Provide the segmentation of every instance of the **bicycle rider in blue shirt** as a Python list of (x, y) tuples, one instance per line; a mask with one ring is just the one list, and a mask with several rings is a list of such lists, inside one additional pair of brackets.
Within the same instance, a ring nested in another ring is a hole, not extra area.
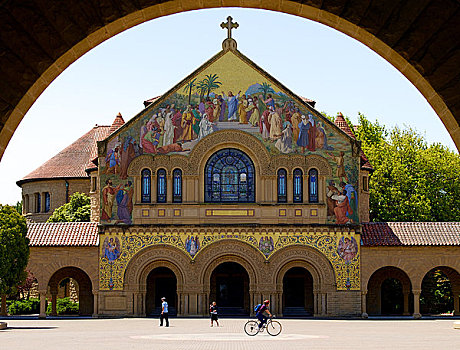
[(270, 303), (269, 300), (265, 300), (262, 305), (259, 309), (256, 314), (257, 319), (260, 321), (259, 326), (259, 330), (267, 321), (268, 317), (272, 318), (272, 315), (269, 310), (268, 308)]

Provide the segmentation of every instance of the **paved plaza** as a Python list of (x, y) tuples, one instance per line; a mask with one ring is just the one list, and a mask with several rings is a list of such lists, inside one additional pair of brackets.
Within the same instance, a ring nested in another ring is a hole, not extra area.
[(249, 349), (280, 350), (315, 349), (460, 349), (460, 330), (453, 328), (454, 320), (305, 320), (280, 319), (284, 329), (279, 336), (275, 337), (262, 333), (254, 337), (247, 336), (242, 329), (247, 319), (221, 319), (221, 327), (210, 327), (208, 319), (172, 319), (170, 328), (158, 327), (158, 319), (67, 319), (35, 320), (7, 320), (8, 328), (0, 331), (0, 349), (5, 350), (38, 349), (46, 344), (46, 350), (63, 349), (136, 349), (212, 350)]

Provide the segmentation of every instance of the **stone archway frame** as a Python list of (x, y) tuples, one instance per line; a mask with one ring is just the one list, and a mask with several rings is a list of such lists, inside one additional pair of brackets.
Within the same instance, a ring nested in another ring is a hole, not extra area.
[(194, 265), (197, 272), (196, 279), (203, 287), (203, 292), (209, 294), (210, 290), (210, 278), (213, 271), (221, 264), (227, 262), (234, 262), (240, 264), (246, 271), (249, 277), (250, 291), (253, 291), (261, 282), (262, 278), (260, 269), (260, 265), (264, 263), (265, 259), (259, 251), (249, 244), (241, 241), (229, 239), (215, 242), (204, 248), (200, 255), (197, 254)]
[(52, 277), (56, 272), (64, 268), (76, 268), (84, 272), (89, 278), (91, 282), (93, 290), (98, 290), (99, 286), (98, 272), (98, 268), (92, 262), (87, 264), (87, 266), (82, 266), (83, 261), (75, 255), (69, 255), (69, 256), (61, 258), (49, 264), (41, 264), (38, 266), (34, 266), (34, 264), (28, 265), (28, 269), (32, 272), (37, 280), (38, 284), (38, 290), (46, 291)]
[(132, 27), (153, 19), (186, 11), (227, 6), (234, 6), (265, 9), (294, 15), (326, 25), (359, 41), (371, 49), (391, 64), (405, 76), (421, 93), (436, 112), (446, 127), (456, 145), (460, 148), (460, 126), (444, 100), (426, 78), (406, 59), (390, 46), (365, 29), (330, 12), (309, 5), (287, 0), (283, 1), (259, 1), (249, 4), (240, 0), (226, 0), (219, 2), (211, 0), (195, 1), (174, 0), (163, 3), (157, 4), (135, 11), (130, 12), (123, 17), (116, 19), (105, 26), (95, 31), (66, 51), (51, 64), (30, 87), (14, 108), (0, 131), (0, 158), (3, 154), (8, 143), (21, 120), (32, 105), (53, 80), (75, 61), (89, 51), (106, 40)]
[(264, 266), (265, 259), (261, 253), (255, 248), (249, 244), (241, 241), (229, 239), (215, 242), (204, 248), (200, 255), (194, 261), (194, 267), (195, 273), (194, 277), (198, 282), (201, 289), (199, 293), (201, 295), (198, 305), (198, 313), (207, 314), (206, 308), (210, 301), (208, 299), (211, 289), (210, 285), (212, 272), (221, 264), (227, 262), (232, 262), (237, 263), (243, 267), (249, 276), (249, 309), (254, 305), (256, 292), (263, 287), (262, 281), (266, 280), (262, 266)]
[[(381, 314), (381, 301), (380, 296), (382, 284), (386, 279), (391, 278), (399, 280), (402, 286), (403, 300), (403, 315), (409, 315), (409, 296), (414, 287), (410, 276), (405, 269), (400, 266), (390, 265), (385, 265), (373, 270), (373, 272), (367, 277), (366, 282), (362, 281), (362, 310), (366, 317), (371, 308), (369, 305), (376, 307), (377, 314)], [(373, 300), (376, 304), (371, 304), (372, 297), (377, 298)], [(375, 280), (372, 285), (373, 280)]]
[(397, 279), (401, 282), (403, 293), (409, 293), (411, 289), (411, 280), (408, 274), (404, 270), (399, 267), (393, 266), (383, 266), (372, 273), (367, 282), (365, 290), (369, 291), (369, 286), (371, 281), (375, 278), (380, 290), (381, 285), (386, 279), (391, 278)]
[(177, 282), (177, 293), (181, 292), (186, 281), (187, 271), (189, 269), (190, 259), (181, 251), (173, 246), (161, 244), (159, 245), (150, 246), (140, 250), (135, 255), (130, 258), (124, 271), (123, 282), (124, 290), (135, 292), (146, 292), (146, 280), (149, 273), (154, 269), (158, 267), (167, 267), (175, 274)]
[(52, 299), (52, 315), (57, 316), (57, 311), (56, 306), (57, 302), (58, 286), (61, 281), (66, 278), (73, 278), (78, 283), (79, 311), (80, 314), (92, 314), (94, 310), (95, 301), (93, 297), (95, 289), (90, 277), (83, 269), (73, 266), (66, 266), (55, 271), (48, 281), (48, 285)]
[(283, 288), (283, 279), (287, 271), (294, 267), (303, 267), (313, 276), (314, 292), (328, 292), (335, 291), (336, 279), (335, 273), (333, 267), (327, 257), (313, 247), (291, 246), (282, 249), (276, 252), (269, 260), (273, 273), (272, 282), (276, 287), (277, 291), (281, 292)]

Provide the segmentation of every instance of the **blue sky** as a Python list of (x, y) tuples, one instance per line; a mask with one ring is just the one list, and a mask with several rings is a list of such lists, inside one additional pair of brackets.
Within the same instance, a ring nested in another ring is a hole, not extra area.
[(96, 125), (109, 125), (120, 111), (126, 121), (142, 110), (144, 100), (164, 93), (219, 51), (227, 33), (219, 26), (230, 14), (240, 27), (232, 32), (239, 50), (296, 94), (315, 100), (317, 110), (333, 115), (340, 111), (356, 123), (358, 112), (389, 127), (396, 125), (413, 127), (426, 136), (429, 142), (440, 142), (455, 151), (454, 143), (439, 118), (416, 88), (398, 71), (381, 57), (359, 42), (326, 26), (299, 17), (262, 10), (228, 8), (195, 11), (164, 17), (139, 25), (108, 40), (86, 54), (64, 71), (45, 91), (28, 112), (16, 131), (0, 163), (0, 203), (12, 204), (21, 199), (21, 193), (15, 182), (35, 169)]

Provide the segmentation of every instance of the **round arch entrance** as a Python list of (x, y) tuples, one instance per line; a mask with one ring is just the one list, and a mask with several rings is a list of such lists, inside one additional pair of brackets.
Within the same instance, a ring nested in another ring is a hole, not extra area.
[(412, 288), (411, 282), (407, 274), (402, 270), (396, 267), (388, 266), (379, 269), (373, 273), (368, 282), (367, 304), (367, 311), (369, 315), (408, 315), (413, 312), (413, 298), (410, 297)]
[(76, 267), (64, 267), (55, 272), (50, 279), (48, 285), (51, 294), (52, 310), (51, 315), (57, 315), (57, 299), (61, 296), (60, 291), (67, 280), (71, 279), (75, 281), (76, 290), (79, 306), (79, 315), (85, 316), (92, 315), (94, 308), (94, 300), (92, 292), (92, 283), (88, 275), (82, 270)]
[(313, 316), (314, 312), (313, 278), (310, 272), (306, 269), (302, 267), (291, 267), (285, 274), (283, 278), (283, 298), (282, 302), (283, 306), (283, 316), (304, 317)]
[(173, 271), (166, 267), (156, 267), (147, 275), (146, 286), (146, 297), (145, 301), (146, 313), (147, 316), (158, 316), (161, 312), (161, 298), (165, 297), (168, 304), (170, 316), (177, 316), (177, 310), (178, 301), (177, 292), (177, 280)]
[(216, 301), (220, 315), (237, 316), (249, 314), (249, 307), (250, 303), (249, 292), (249, 275), (242, 265), (235, 262), (224, 262), (216, 267), (211, 274), (210, 281), (210, 302)]
[(422, 281), (422, 288), (420, 298), (420, 310), (421, 314), (437, 315), (444, 314), (451, 314), (452, 312), (456, 315), (460, 314), (459, 300), (460, 288), (460, 274), (455, 270), (449, 267), (443, 266), (439, 266), (426, 273)]

